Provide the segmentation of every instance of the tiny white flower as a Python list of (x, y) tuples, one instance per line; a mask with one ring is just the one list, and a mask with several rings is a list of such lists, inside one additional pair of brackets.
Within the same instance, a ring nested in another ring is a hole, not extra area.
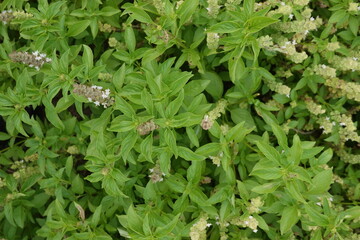
[(152, 173), (154, 170), (152, 167), (151, 169), (148, 170)]
[(331, 119), (328, 117), (324, 118), (329, 121)]
[(162, 182), (163, 180), (163, 178), (160, 178), (159, 181)]
[(220, 224), (217, 220), (216, 223), (216, 225), (219, 225)]
[(206, 226), (209, 227), (213, 225), (211, 223), (207, 223)]
[(322, 64), (321, 66), (324, 70), (327, 66), (325, 64)]
[(332, 196), (331, 198), (330, 196), (329, 201), (332, 202), (333, 200)]
[(283, 6), (287, 5), (283, 2), (279, 3)]
[(39, 56), (35, 57), (36, 60), (40, 60), (43, 59)]
[(206, 9), (207, 11), (211, 11), (211, 8), (207, 7)]
[(306, 35), (310, 32), (308, 30), (305, 30), (304, 34)]
[(35, 69), (38, 71), (41, 69), (37, 66), (35, 66)]
[(39, 55), (39, 51), (36, 51), (32, 53), (34, 56), (38, 56)]
[(104, 88), (100, 86), (97, 86), (97, 90), (98, 89), (100, 90)]
[(98, 87), (96, 85), (92, 85), (91, 87), (92, 89), (96, 89)]
[(43, 53), (39, 55), (41, 56), (39, 57), (45, 58), (47, 56), (45, 55), (47, 54)]
[(249, 216), (249, 219), (253, 219), (253, 216)]
[(46, 62), (48, 62), (48, 63), (52, 61), (52, 59), (50, 58), (46, 58)]
[(166, 176), (166, 174), (164, 173), (162, 173), (162, 176)]
[(341, 126), (345, 126), (347, 125), (343, 122), (340, 122), (339, 125)]
[(254, 234), (255, 233), (259, 231), (256, 229), (253, 230)]
[(11, 8), (9, 11), (8, 9), (8, 13), (12, 13), (13, 12)]
[(94, 103), (96, 106), (100, 106), (100, 102), (99, 101), (95, 101)]
[(360, 6), (356, 8), (358, 9), (359, 12), (360, 10)]
[(289, 99), (290, 95), (290, 94), (286, 94), (286, 95)]
[(324, 129), (324, 126), (320, 126), (320, 129)]
[(296, 45), (296, 40), (292, 40), (292, 44), (295, 45)]
[(285, 49), (286, 47), (287, 46), (282, 46), (279, 48)]
[(89, 96), (88, 99), (88, 101), (92, 102), (92, 100)]
[(292, 20), (294, 16), (293, 14), (289, 14), (289, 19), (291, 19)]
[(321, 206), (321, 203), (319, 202), (315, 203), (319, 206)]
[(224, 227), (227, 227), (231, 224), (228, 223), (223, 224), (226, 226)]
[(105, 99), (109, 97), (106, 93), (102, 93), (102, 98)]
[(337, 124), (333, 121), (332, 124), (334, 126)]
[(249, 224), (249, 221), (247, 221), (243, 222), (247, 225)]
[(310, 21), (314, 21), (315, 20), (313, 16), (312, 18), (311, 16)]
[(5, 10), (3, 10), (2, 13), (3, 14), (7, 13), (7, 11)]
[(34, 65), (33, 64), (29, 64), (29, 67), (34, 67)]
[(105, 92), (108, 96), (110, 93), (110, 89), (106, 89)]
[(286, 45), (288, 45), (292, 43), (290, 41), (286, 41), (285, 44)]
[(359, 59), (357, 57), (353, 57), (353, 60), (356, 61)]

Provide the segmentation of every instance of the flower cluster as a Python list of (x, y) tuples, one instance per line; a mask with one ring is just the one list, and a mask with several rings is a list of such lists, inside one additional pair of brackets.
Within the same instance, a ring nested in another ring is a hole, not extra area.
[(277, 82), (274, 80), (272, 80), (264, 79), (267, 85), (271, 90), (280, 94), (285, 95), (288, 97), (290, 96), (290, 92), (291, 90), (288, 86), (284, 85), (281, 83)]
[(110, 95), (110, 91), (111, 90), (107, 89), (103, 91), (101, 86), (98, 86), (94, 85), (90, 87), (83, 84), (74, 84), (73, 87), (74, 87), (73, 91), (75, 94), (83, 96), (87, 98), (89, 102), (93, 102), (96, 106), (100, 106), (101, 105), (105, 108), (106, 108), (114, 104), (114, 100)]
[(165, 2), (161, 0), (153, 0), (152, 3), (153, 1), (153, 6), (155, 7), (157, 11), (160, 15), (164, 15), (165, 13)]
[(165, 179), (162, 178), (165, 176), (165, 173), (162, 172), (160, 167), (159, 163), (156, 163), (154, 167), (150, 169), (149, 170), (151, 174), (149, 176), (150, 180), (154, 183), (161, 182)]
[(4, 179), (0, 178), (0, 188), (4, 187), (5, 185), (6, 187), (6, 181)]
[(251, 229), (256, 233), (258, 230), (257, 228), (259, 223), (258, 222), (253, 216), (250, 216), (245, 219), (246, 220), (241, 220), (240, 218), (236, 218), (232, 220), (231, 219), (231, 224), (238, 226), (245, 227), (249, 227)]
[(146, 135), (155, 130), (159, 128), (160, 127), (156, 124), (155, 124), (153, 120), (151, 120), (146, 122), (145, 122), (137, 126), (137, 131), (139, 134), (140, 135)]
[(69, 146), (66, 151), (70, 154), (73, 155), (79, 154), (80, 152), (77, 146), (75, 145), (71, 145), (73, 146)]
[(223, 158), (223, 152), (221, 152), (216, 156), (210, 156), (208, 157), (212, 160), (213, 164), (217, 165), (217, 167), (220, 167), (222, 156)]
[(353, 82), (349, 82), (342, 80), (338, 78), (329, 78), (327, 79), (326, 80), (325, 85), (329, 87), (330, 92), (334, 94), (336, 96), (345, 96), (349, 99), (352, 99), (358, 102), (360, 102), (360, 84)]
[(4, 24), (10, 23), (12, 20), (17, 19), (25, 19), (33, 17), (33, 15), (29, 13), (25, 13), (24, 11), (14, 11), (10, 9), (11, 10), (5, 10), (0, 13), (0, 21)]
[(190, 235), (191, 240), (206, 240), (206, 228), (211, 226), (211, 224), (206, 222), (208, 218), (207, 216), (203, 216), (190, 228), (190, 232), (189, 237)]
[(212, 18), (216, 18), (219, 13), (220, 6), (218, 2), (218, 0), (208, 0), (207, 3), (208, 3), (208, 7), (206, 8), (208, 12), (209, 16), (214, 17)]
[(336, 69), (335, 69), (324, 64), (315, 65), (313, 69), (314, 73), (317, 75), (324, 77), (325, 79), (330, 78), (335, 78), (336, 76)]
[(112, 26), (111, 25), (106, 23), (104, 24), (100, 22), (99, 21), (98, 26), (100, 31), (102, 32), (106, 32), (110, 33), (116, 31), (116, 28)]
[(307, 6), (310, 0), (293, 0), (293, 4), (301, 6)]
[(252, 197), (250, 205), (247, 208), (248, 212), (251, 214), (255, 213), (259, 213), (261, 210), (259, 209), (263, 206), (264, 202), (262, 201), (260, 195), (259, 197), (253, 198)]
[(33, 67), (37, 70), (40, 70), (44, 63), (49, 63), (52, 61), (51, 58), (47, 58), (45, 53), (40, 53), (37, 51), (33, 52), (31, 54), (27, 52), (14, 52), (10, 54), (9, 55), (10, 59), (15, 62), (20, 62), (29, 66), (29, 67)]
[(108, 82), (112, 79), (113, 75), (109, 73), (99, 73), (98, 78), (99, 80), (106, 81)]
[(353, 164), (360, 164), (360, 155), (353, 154), (349, 153), (344, 150), (339, 150), (341, 151), (337, 151), (337, 154), (343, 162)]
[(331, 42), (327, 44), (326, 48), (327, 50), (332, 52), (340, 48), (340, 46), (339, 42)]
[(279, 7), (278, 8), (278, 9), (270, 11), (268, 14), (269, 18), (270, 17), (276, 14), (280, 14), (287, 15), (291, 14), (293, 10), (291, 6), (289, 5), (287, 5), (283, 2), (281, 2)]
[(227, 101), (224, 99), (222, 99), (218, 101), (216, 107), (211, 111), (206, 114), (203, 119), (201, 123), (201, 127), (205, 130), (209, 130), (212, 126), (213, 125), (215, 120), (221, 116), (221, 114), (223, 114), (225, 113), (225, 109), (227, 105)]
[(208, 34), (207, 32), (207, 44), (208, 48), (212, 50), (216, 50), (218, 48), (219, 44), (218, 45), (219, 39), (220, 38), (218, 34), (216, 33), (209, 32)]
[(339, 70), (346, 71), (350, 70), (353, 71), (359, 71), (360, 69), (360, 62), (357, 60), (360, 60), (356, 57), (344, 57), (336, 56), (336, 55), (329, 58), (328, 59), (329, 63), (330, 63)]
[(305, 100), (306, 107), (309, 111), (311, 113), (315, 115), (319, 115), (325, 113), (326, 111), (327, 110), (323, 109), (321, 105), (315, 103), (311, 97), (306, 96), (304, 100)]
[(16, 171), (13, 172), (13, 177), (16, 179), (20, 179), (20, 178), (24, 179), (29, 177), (33, 175), (38, 172), (38, 168), (33, 166), (29, 166), (29, 164), (37, 160), (38, 158), (38, 154), (35, 154), (28, 156), (21, 160), (17, 161), (16, 161), (12, 164), (10, 168)]

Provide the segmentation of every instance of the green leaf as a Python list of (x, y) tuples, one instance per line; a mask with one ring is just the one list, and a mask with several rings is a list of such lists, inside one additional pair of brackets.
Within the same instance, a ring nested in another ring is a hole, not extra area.
[(125, 64), (121, 64), (123, 65), (115, 72), (113, 76), (113, 80), (112, 82), (116, 90), (119, 91), (121, 90), (123, 85), (126, 73), (126, 66)]
[(345, 18), (345, 17), (348, 13), (347, 14), (346, 10), (340, 10), (335, 12), (334, 12), (331, 16), (328, 21), (330, 23), (335, 23), (340, 22), (341, 19)]
[(205, 157), (198, 154), (194, 152), (188, 148), (180, 146), (178, 146), (178, 148), (179, 156), (184, 159), (188, 161), (201, 161), (205, 159)]
[(328, 169), (323, 171), (322, 171), (315, 176), (312, 180), (312, 185), (310, 189), (307, 193), (308, 194), (322, 194), (328, 191), (332, 182), (332, 178), (333, 174), (332, 173), (332, 169)]
[(260, 194), (265, 194), (274, 192), (280, 185), (280, 183), (276, 182), (272, 182), (270, 183), (266, 183), (259, 186), (254, 187), (250, 190), (252, 191)]
[(234, 21), (223, 21), (221, 22), (211, 26), (207, 31), (207, 32), (220, 33), (231, 33), (237, 31), (239, 31), (241, 28), (239, 24)]
[(256, 130), (256, 126), (252, 116), (250, 113), (250, 111), (246, 109), (236, 108), (231, 110), (230, 109), (231, 118), (233, 122), (237, 124), (243, 121), (245, 122), (244, 128), (250, 129), (254, 128), (254, 130)]
[(296, 166), (299, 165), (300, 161), (301, 160), (303, 151), (302, 148), (300, 139), (298, 135), (294, 135), (293, 140), (293, 144), (290, 150), (290, 157), (289, 161), (291, 164)]
[(153, 22), (150, 16), (143, 10), (137, 7), (126, 7), (126, 9), (123, 13), (122, 15), (130, 13), (131, 17), (135, 19), (140, 22), (147, 23), (149, 24)]
[(131, 204), (126, 213), (127, 213), (126, 217), (128, 225), (128, 229), (129, 228), (135, 232), (139, 234), (143, 235), (143, 227), (142, 229), (143, 224), (143, 220), (136, 212), (133, 206)]
[(82, 60), (85, 65), (86, 67), (87, 65), (88, 70), (92, 69), (93, 67), (93, 55), (92, 51), (90, 47), (86, 45), (83, 45), (84, 52), (83, 53)]
[(134, 110), (131, 105), (122, 98), (123, 97), (116, 96), (115, 99), (115, 109), (117, 109), (121, 111), (124, 115), (130, 118), (131, 118), (137, 115), (136, 114)]
[(279, 21), (279, 20), (273, 18), (262, 16), (257, 16), (251, 18), (245, 22), (245, 27), (247, 32), (250, 33), (255, 33), (270, 25), (275, 23)]
[(178, 152), (178, 148), (176, 143), (176, 139), (174, 131), (169, 129), (165, 129), (164, 134), (164, 139), (166, 143), (169, 147), (173, 154), (177, 157), (179, 153)]
[(131, 52), (135, 51), (136, 44), (136, 40), (133, 28), (131, 27), (127, 27), (125, 28), (124, 37), (125, 39), (125, 43), (127, 47), (130, 51)]
[(175, 116), (175, 115), (179, 110), (183, 102), (184, 98), (184, 90), (182, 89), (179, 94), (177, 98), (168, 105), (165, 112), (165, 116), (168, 118)]
[(328, 225), (329, 223), (328, 217), (327, 217), (323, 215), (312, 206), (309, 204), (305, 204), (304, 207), (305, 207), (305, 211), (309, 216), (310, 220), (315, 224), (317, 225), (315, 226), (320, 226), (324, 227)]
[(280, 230), (282, 235), (286, 233), (291, 230), (292, 227), (298, 222), (299, 218), (299, 214), (298, 210), (296, 206), (288, 206), (287, 208), (286, 206), (282, 212), (282, 213), (280, 221)]
[(282, 148), (282, 149), (286, 150), (288, 147), (287, 139), (286, 135), (284, 131), (280, 126), (276, 124), (272, 124), (271, 126), (274, 133), (277, 139), (279, 144)]
[(84, 190), (84, 184), (83, 180), (78, 173), (72, 180), (71, 185), (71, 189), (74, 193), (79, 194), (83, 194)]
[(198, 136), (195, 131), (192, 127), (186, 127), (186, 131), (187, 135), (189, 138), (192, 144), (196, 146), (197, 147), (199, 147), (199, 141)]
[(233, 140), (237, 143), (241, 142), (245, 137), (248, 134), (254, 130), (254, 128), (248, 129), (244, 127), (245, 123), (246, 122), (242, 122), (238, 124), (230, 129), (226, 134), (226, 138), (228, 142), (233, 141)]
[(160, 238), (167, 237), (173, 230), (176, 226), (179, 220), (179, 218), (181, 214), (180, 213), (173, 217), (172, 216), (172, 220), (168, 223), (165, 225), (161, 227), (158, 227), (155, 232), (155, 236), (158, 238)]
[(116, 8), (114, 8), (110, 6), (107, 6), (103, 8), (100, 11), (100, 15), (103, 16), (109, 17), (114, 15), (121, 12), (120, 11), (120, 10)]
[(73, 37), (79, 35), (79, 34), (84, 32), (87, 27), (89, 26), (91, 21), (89, 20), (82, 20), (70, 25), (67, 34), (68, 37)]
[(279, 164), (280, 163), (280, 159), (281, 157), (278, 151), (267, 143), (263, 141), (257, 141), (256, 144), (261, 152), (265, 155), (265, 157), (271, 161), (272, 161)]
[(42, 99), (42, 103), (44, 104), (45, 108), (45, 114), (48, 120), (57, 128), (64, 131), (65, 127), (63, 123), (57, 114), (55, 108), (51, 102), (48, 98), (48, 96), (44, 96)]
[(137, 133), (133, 132), (130, 132), (125, 138), (122, 142), (121, 145), (121, 149), (120, 153), (124, 160), (126, 161), (128, 157), (130, 152), (133, 148), (138, 138), (138, 137)]
[(184, 23), (188, 22), (195, 12), (199, 4), (199, 0), (185, 0), (180, 6), (176, 12), (179, 17), (180, 21), (179, 22), (179, 26), (182, 26)]

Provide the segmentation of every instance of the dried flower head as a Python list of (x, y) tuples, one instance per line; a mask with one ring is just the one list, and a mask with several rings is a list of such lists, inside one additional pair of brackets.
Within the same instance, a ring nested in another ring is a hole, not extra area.
[(139, 125), (138, 124), (137, 130), (140, 135), (146, 135), (153, 131), (154, 131), (154, 130), (159, 128), (159, 126), (155, 124), (153, 120), (152, 120), (145, 122)]
[(73, 87), (74, 87), (73, 92), (78, 95), (86, 97), (88, 101), (93, 102), (96, 106), (100, 106), (101, 105), (105, 108), (106, 108), (114, 104), (114, 100), (110, 95), (110, 89), (102, 90), (103, 88), (100, 86), (93, 85), (92, 87), (82, 84), (74, 84)]
[(31, 54), (27, 52), (14, 52), (10, 54), (9, 55), (10, 59), (15, 62), (20, 62), (29, 66), (29, 67), (33, 67), (37, 70), (40, 70), (44, 63), (49, 63), (52, 61), (51, 58), (47, 58), (46, 54), (44, 53), (39, 53), (39, 51), (34, 51), (36, 52), (32, 52)]

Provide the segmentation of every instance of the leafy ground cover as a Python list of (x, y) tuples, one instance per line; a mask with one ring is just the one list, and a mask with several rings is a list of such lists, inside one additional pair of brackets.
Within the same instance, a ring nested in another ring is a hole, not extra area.
[(37, 239), (104, 239), (188, 239), (195, 240), (214, 239), (360, 239), (360, 234), (359, 131), (360, 73), (360, 4), (350, 0), (282, 0), (255, 1), (251, 0), (143, 0), (133, 1), (111, 0), (38, 0), (4, 0), (0, 5), (0, 240)]

